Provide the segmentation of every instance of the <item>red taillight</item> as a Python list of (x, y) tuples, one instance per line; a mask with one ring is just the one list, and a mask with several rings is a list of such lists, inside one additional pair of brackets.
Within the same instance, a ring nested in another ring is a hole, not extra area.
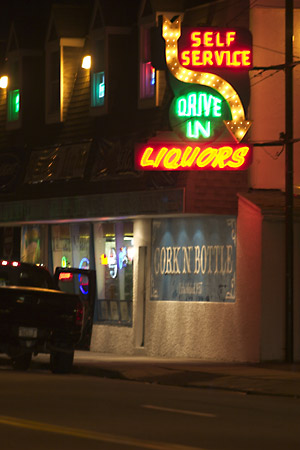
[(68, 281), (73, 279), (73, 274), (68, 272), (67, 273), (61, 272), (59, 275), (59, 280), (63, 280), (64, 281), (68, 280)]
[(20, 266), (20, 262), (15, 261), (11, 262), (10, 262), (6, 260), (2, 260), (1, 263), (2, 266), (6, 266), (11, 265), (14, 267), (16, 267)]
[(80, 302), (77, 303), (76, 316), (76, 320), (75, 318), (76, 325), (82, 326), (83, 322), (83, 317), (84, 311), (83, 304)]

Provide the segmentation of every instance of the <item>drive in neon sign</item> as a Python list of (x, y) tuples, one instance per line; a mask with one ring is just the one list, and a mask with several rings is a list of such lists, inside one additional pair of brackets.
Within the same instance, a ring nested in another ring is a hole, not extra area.
[(183, 36), (178, 43), (179, 48), (178, 53), (179, 60), (182, 66), (188, 69), (196, 70), (200, 68), (209, 68), (251, 69), (252, 65), (252, 42), (251, 35), (248, 31), (243, 29), (205, 28), (200, 27), (196, 29), (186, 28)]
[(252, 159), (252, 147), (244, 144), (221, 144), (220, 146), (211, 144), (207, 145), (187, 145), (184, 143), (177, 142), (175, 143), (163, 144), (159, 143), (151, 144), (146, 147), (142, 146), (141, 151), (136, 153), (136, 168), (140, 170), (157, 170), (162, 171), (167, 170), (171, 171), (184, 170), (245, 170), (250, 166)]
[(224, 131), (224, 119), (230, 118), (230, 112), (227, 104), (221, 96), (212, 89), (205, 87), (196, 88), (184, 94), (174, 98), (170, 106), (170, 123), (173, 129), (180, 138), (186, 140), (204, 140), (214, 138)]
[[(205, 35), (207, 40), (201, 41), (202, 27), (196, 30), (184, 28), (182, 33), (181, 26), (181, 20), (179, 17), (171, 22), (165, 17), (163, 18), (162, 33), (165, 43), (165, 57), (168, 70), (174, 79), (182, 83), (186, 88), (193, 87), (212, 89), (221, 96), (228, 105), (231, 116), (223, 119), (223, 124), (235, 141), (240, 142), (244, 137), (251, 126), (251, 121), (247, 120), (244, 106), (238, 94), (235, 89), (223, 76), (226, 70), (234, 68), (220, 62), (217, 64), (197, 65), (189, 64), (183, 65), (184, 61), (180, 57), (183, 51), (193, 49), (192, 44), (200, 46), (220, 45), (225, 44), (231, 50), (235, 49), (238, 51), (249, 51), (250, 64), (243, 67), (238, 66), (242, 73), (246, 74), (252, 64), (252, 42), (251, 35), (248, 30), (239, 29), (233, 30), (236, 34), (221, 40), (222, 33), (226, 33), (226, 29), (219, 29), (216, 31), (211, 30), (213, 35)], [(210, 41), (210, 37), (215, 35), (221, 38)], [(194, 34), (191, 42), (191, 33), (200, 33)], [(220, 71), (221, 67), (223, 70), (222, 77)], [(209, 33), (210, 29), (204, 29)]]

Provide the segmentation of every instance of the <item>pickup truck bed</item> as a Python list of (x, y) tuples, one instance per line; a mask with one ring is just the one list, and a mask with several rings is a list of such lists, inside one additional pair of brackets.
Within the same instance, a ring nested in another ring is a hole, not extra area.
[[(70, 372), (72, 365), (75, 345), (81, 337), (84, 311), (82, 302), (77, 295), (65, 293), (54, 288), (55, 284), (48, 271), (44, 268), (23, 263), (13, 266), (8, 261), (6, 266), (0, 265), (0, 352), (5, 353), (12, 358), (13, 366), (17, 369), (25, 369), (29, 367), (32, 354), (45, 353), (50, 353), (50, 364), (53, 372)], [(48, 287), (23, 286), (18, 284), (32, 284)]]

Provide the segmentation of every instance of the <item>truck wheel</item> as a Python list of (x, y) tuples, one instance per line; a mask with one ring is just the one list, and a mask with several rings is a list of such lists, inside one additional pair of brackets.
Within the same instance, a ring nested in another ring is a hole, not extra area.
[(50, 358), (50, 367), (52, 372), (55, 373), (70, 373), (72, 369), (74, 355), (74, 351), (66, 352), (61, 351), (56, 351), (51, 353)]
[(30, 352), (29, 352), (13, 357), (12, 358), (12, 365), (14, 369), (14, 370), (18, 370), (23, 371), (28, 370), (29, 367), (31, 362), (32, 357), (32, 353)]

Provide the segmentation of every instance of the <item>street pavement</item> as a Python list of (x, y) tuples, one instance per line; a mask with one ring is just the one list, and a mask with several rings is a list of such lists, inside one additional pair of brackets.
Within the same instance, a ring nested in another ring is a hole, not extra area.
[[(85, 351), (75, 351), (73, 373), (104, 377), (175, 386), (183, 386), (191, 388), (217, 389), (241, 392), (248, 394), (283, 396), (300, 398), (300, 363), (291, 364), (279, 363), (244, 364), (212, 363), (193, 359), (181, 358), (171, 359), (140, 356), (119, 356), (111, 354)], [(39, 355), (33, 358), (32, 367), (41, 366), (48, 369), (49, 355)]]

